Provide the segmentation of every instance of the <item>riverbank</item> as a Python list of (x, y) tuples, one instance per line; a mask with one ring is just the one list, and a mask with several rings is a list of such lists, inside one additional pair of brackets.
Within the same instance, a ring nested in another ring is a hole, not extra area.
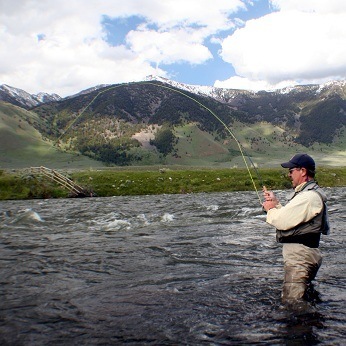
[[(99, 197), (134, 195), (175, 194), (211, 192), (242, 191), (254, 191), (254, 183), (259, 191), (264, 184), (269, 189), (287, 189), (292, 186), (284, 169), (262, 169), (258, 172), (250, 171), (253, 176), (253, 182), (246, 169), (231, 168), (227, 169), (177, 168), (126, 168), (116, 169), (93, 170), (61, 172), (86, 190)], [(0, 171), (0, 200), (46, 198), (64, 198), (69, 197), (69, 191), (44, 177), (35, 175), (24, 170), (16, 171)], [(320, 167), (316, 177), (319, 184), (323, 187), (333, 187), (346, 186), (346, 167)]]

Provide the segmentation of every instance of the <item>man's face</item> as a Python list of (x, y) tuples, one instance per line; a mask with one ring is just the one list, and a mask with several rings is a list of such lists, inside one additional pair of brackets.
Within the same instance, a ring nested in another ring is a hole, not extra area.
[(305, 168), (290, 168), (289, 171), (288, 175), (292, 182), (292, 187), (294, 188), (301, 184), (301, 183), (305, 182), (307, 177), (306, 173), (307, 173)]

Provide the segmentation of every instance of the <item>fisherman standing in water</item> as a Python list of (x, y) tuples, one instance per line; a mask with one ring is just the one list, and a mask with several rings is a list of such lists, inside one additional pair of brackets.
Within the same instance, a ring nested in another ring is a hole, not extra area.
[(311, 282), (315, 277), (322, 262), (322, 257), (319, 249), (319, 245), (321, 233), (325, 234), (329, 234), (329, 227), (326, 206), (326, 197), (322, 190), (317, 184), (314, 179), (315, 175), (315, 162), (308, 154), (297, 154), (291, 158), (288, 162), (282, 163), (281, 166), (289, 169), (288, 175), (291, 180), (294, 191), (293, 195), (285, 206), (282, 206), (276, 197), (273, 192), (264, 190), (264, 194), (265, 200), (262, 206), (267, 213), (266, 222), (272, 225), (276, 228), (276, 235), (278, 243), (283, 243), (284, 277), (284, 281), (282, 295), (283, 302), (288, 303), (292, 303), (303, 300), (310, 300), (309, 292), (313, 292), (313, 287)]

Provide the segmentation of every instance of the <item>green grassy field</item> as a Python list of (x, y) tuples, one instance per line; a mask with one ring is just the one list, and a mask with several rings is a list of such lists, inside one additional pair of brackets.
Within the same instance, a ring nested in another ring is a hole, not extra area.
[(52, 168), (69, 168), (86, 169), (90, 167), (101, 167), (105, 166), (101, 163), (90, 159), (77, 153), (69, 152), (69, 153), (59, 150), (53, 146), (53, 143), (43, 138), (39, 132), (30, 124), (41, 121), (36, 114), (0, 101), (0, 169), (19, 169), (43, 165)]
[[(130, 170), (130, 168), (75, 171), (59, 171), (87, 190), (91, 191), (100, 197), (112, 196), (135, 195), (168, 194), (176, 194), (210, 192), (243, 191), (255, 191), (254, 183), (260, 194), (263, 184), (269, 189), (290, 189), (291, 184), (287, 177), (287, 171), (280, 169), (262, 169), (258, 171), (260, 177), (252, 170), (253, 182), (247, 169), (200, 169), (174, 167), (174, 169), (153, 167), (138, 167)], [(31, 174), (27, 171), (20, 171), (12, 172), (0, 171), (0, 200), (17, 199), (44, 198), (60, 198), (69, 196), (69, 191), (48, 180), (44, 177)], [(322, 187), (346, 186), (346, 167), (320, 167), (316, 178)]]

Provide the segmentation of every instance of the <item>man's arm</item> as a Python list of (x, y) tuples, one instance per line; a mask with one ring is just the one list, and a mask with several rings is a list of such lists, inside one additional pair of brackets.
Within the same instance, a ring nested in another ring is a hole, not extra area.
[(320, 213), (323, 207), (323, 203), (317, 194), (311, 191), (307, 191), (299, 194), (293, 199), (284, 206), (280, 208), (276, 207), (269, 209), (267, 213), (267, 217), (266, 221), (273, 226), (278, 229), (283, 230), (288, 230), (295, 227), (301, 223), (306, 222), (310, 220)]

